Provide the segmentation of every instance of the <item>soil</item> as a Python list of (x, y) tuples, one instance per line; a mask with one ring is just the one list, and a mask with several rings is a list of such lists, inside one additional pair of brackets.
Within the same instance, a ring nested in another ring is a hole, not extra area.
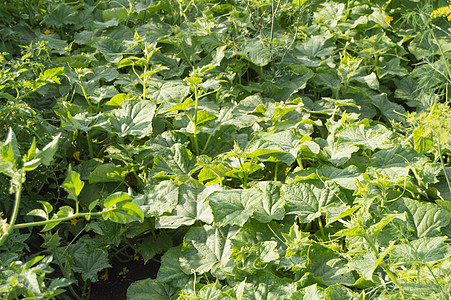
[[(101, 275), (105, 275), (105, 270), (100, 274), (102, 279), (91, 285), (91, 295), (90, 299), (101, 300), (126, 300), (126, 293), (129, 286), (135, 281), (150, 278), (155, 278), (161, 264), (150, 259), (145, 265), (141, 258), (138, 262), (134, 260), (126, 263), (122, 263), (116, 260), (110, 261), (112, 268), (109, 268), (107, 272), (107, 279)], [(159, 256), (154, 258), (159, 259)]]

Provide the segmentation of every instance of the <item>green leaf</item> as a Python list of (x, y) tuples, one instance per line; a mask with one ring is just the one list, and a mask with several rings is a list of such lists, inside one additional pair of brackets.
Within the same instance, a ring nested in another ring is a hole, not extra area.
[(256, 220), (263, 223), (268, 223), (272, 220), (282, 220), (285, 215), (285, 201), (280, 196), (280, 185), (276, 183), (270, 182), (259, 182), (250, 189), (256, 193), (254, 194), (258, 195), (258, 199), (255, 204), (255, 208), (253, 213)]
[(189, 92), (189, 87), (185, 81), (177, 80), (153, 80), (148, 83), (149, 85), (147, 90), (149, 97), (155, 101), (158, 104), (165, 102), (172, 102), (179, 103), (188, 96)]
[(144, 214), (139, 205), (135, 202), (131, 196), (125, 193), (121, 192), (116, 193), (112, 194), (105, 199), (103, 203), (105, 207), (103, 216), (106, 221), (108, 219), (114, 222), (124, 224), (132, 222), (138, 220), (142, 221), (144, 217)]
[(386, 176), (392, 181), (397, 182), (404, 180), (408, 174), (411, 166), (421, 162), (423, 158), (416, 151), (411, 148), (403, 145), (399, 145), (393, 148), (385, 149), (379, 151), (372, 156), (370, 166), (374, 168), (377, 172)]
[(370, 96), (371, 102), (388, 120), (392, 120), (400, 122), (403, 122), (405, 119), (404, 115), (405, 113), (405, 109), (400, 105), (390, 101), (389, 100), (386, 94), (382, 94), (380, 95), (371, 96), (371, 98)]
[(434, 141), (433, 139), (430, 135), (426, 134), (425, 136), (425, 128), (422, 126), (419, 127), (413, 130), (414, 138), (414, 148), (418, 153), (423, 154), (427, 153), (433, 149), (434, 147)]
[(78, 251), (73, 254), (73, 258), (75, 263), (72, 267), (72, 270), (81, 274), (84, 281), (90, 280), (92, 282), (97, 282), (98, 280), (97, 273), (106, 268), (110, 268), (111, 266), (108, 261), (108, 253), (104, 250), (97, 250), (92, 251)]
[(437, 263), (437, 262), (451, 257), (451, 246), (444, 243), (447, 238), (445, 235), (440, 237), (423, 237), (417, 240), (410, 241), (406, 244), (397, 245), (391, 253), (390, 258), (391, 261), (396, 264), (417, 264), (419, 263), (424, 264)]
[[(269, 300), (274, 300), (287, 299), (295, 292), (296, 288), (294, 283), (289, 283), (288, 281), (281, 278), (277, 276), (272, 273), (265, 271), (261, 271), (253, 275), (248, 276), (245, 280), (242, 288), (240, 285), (236, 285), (233, 290), (233, 293), (237, 296), (234, 296), (238, 299), (253, 300), (258, 300), (262, 299)], [(242, 291), (239, 290), (241, 287)]]
[(181, 249), (182, 245), (178, 245), (180, 246), (170, 248), (167, 252), (165, 252), (161, 259), (161, 266), (157, 274), (157, 280), (163, 283), (169, 284), (175, 287), (182, 288), (186, 286), (192, 280), (191, 277), (183, 272), (180, 265)]
[(117, 134), (122, 137), (128, 135), (138, 136), (141, 137), (151, 135), (152, 131), (152, 121), (156, 109), (156, 105), (154, 102), (145, 100), (126, 100), (121, 103), (121, 108), (114, 110), (108, 114), (110, 118), (111, 126), (111, 132)]
[(210, 284), (203, 286), (199, 292), (197, 294), (197, 299), (202, 300), (232, 300), (233, 298), (229, 295), (221, 292), (220, 288), (219, 290), (220, 285), (217, 283), (210, 283)]
[(213, 220), (211, 209), (206, 199), (213, 192), (221, 189), (220, 187), (212, 185), (206, 188), (196, 181), (190, 181), (180, 186), (178, 190), (178, 204), (170, 214), (164, 214), (158, 217), (156, 221), (156, 228), (177, 228), (183, 225), (193, 225), (198, 220), (210, 224)]
[(154, 160), (154, 165), (152, 170), (152, 174), (156, 174), (162, 172), (166, 174), (175, 175), (189, 175), (192, 170), (196, 168), (196, 160), (193, 154), (182, 144), (177, 143), (168, 149), (164, 149), (157, 154)]
[(155, 237), (153, 236), (149, 236), (143, 239), (141, 245), (138, 249), (139, 253), (143, 256), (144, 262), (146, 264), (148, 260), (152, 259), (156, 254), (162, 253), (172, 247), (173, 241), (171, 237), (164, 231)]
[(287, 205), (286, 210), (288, 214), (297, 214), (302, 222), (310, 222), (316, 218), (320, 217), (322, 213), (326, 213), (326, 208), (333, 203), (339, 203), (339, 197), (341, 194), (340, 190), (333, 184), (323, 182), (319, 180), (305, 180), (283, 185), (281, 189), (281, 197), (286, 201)]
[(368, 126), (368, 124), (360, 123), (360, 124), (347, 127), (342, 130), (335, 135), (338, 137), (337, 143), (344, 145), (354, 145), (363, 146), (369, 149), (374, 150), (378, 148), (384, 148), (391, 144), (391, 140), (392, 132), (382, 125), (378, 124), (372, 126)]
[[(126, 50), (126, 48), (120, 43), (118, 41), (108, 37), (98, 37), (92, 44), (92, 46), (98, 50), (98, 51), (104, 55), (108, 62), (114, 63), (118, 63), (122, 58), (123, 54)], [(117, 20), (114, 21), (117, 22)]]
[(70, 164), (69, 167), (67, 175), (62, 185), (61, 185), (68, 194), (67, 198), (77, 201), (78, 197), (78, 196), (83, 188), (84, 184), (84, 183), (80, 178), (80, 174), (74, 171), (72, 171), (72, 168)]
[(163, 181), (156, 185), (146, 186), (143, 200), (137, 200), (146, 217), (158, 217), (166, 213), (171, 213), (178, 203), (180, 191), (180, 187), (171, 181)]
[(192, 227), (185, 236), (180, 259), (180, 265), (183, 271), (187, 274), (197, 273), (201, 274), (209, 272), (215, 277), (219, 279), (224, 279), (227, 274), (233, 272), (233, 260), (229, 259), (232, 252), (231, 241), (239, 228), (230, 226), (220, 227), (206, 225), (202, 227)]
[(271, 60), (271, 56), (269, 48), (258, 38), (254, 38), (246, 41), (243, 46), (243, 50), (235, 53), (244, 56), (248, 60), (254, 64), (258, 66), (264, 66), (268, 64)]
[(89, 175), (89, 183), (106, 182), (125, 182), (125, 177), (129, 171), (124, 167), (117, 166), (113, 163), (106, 163), (108, 164), (103, 164), (96, 167)]
[(13, 177), (15, 172), (16, 172), (16, 168), (17, 160), (20, 156), (19, 148), (18, 147), (16, 137), (14, 133), (9, 127), (7, 136), (4, 143), (0, 143), (0, 173), (5, 173), (8, 177)]
[(256, 139), (250, 142), (246, 148), (246, 152), (251, 154), (258, 153), (257, 151), (270, 150), (275, 150), (274, 153), (269, 152), (266, 154), (262, 153), (257, 156), (269, 155), (274, 157), (285, 164), (290, 165), (296, 160), (299, 149), (298, 144), (301, 139), (295, 136), (291, 130), (286, 130), (276, 133), (262, 134), (259, 139)]
[(332, 181), (343, 187), (354, 191), (357, 187), (357, 183), (360, 179), (361, 182), (363, 179), (362, 173), (356, 165), (350, 165), (344, 169), (335, 168), (335, 167), (327, 165), (322, 165), (319, 170), (319, 174), (323, 177), (327, 178)]
[(439, 229), (450, 224), (451, 216), (450, 212), (432, 203), (424, 202), (403, 197), (389, 205), (391, 211), (402, 213), (407, 212), (407, 230), (413, 231), (418, 238), (436, 236), (439, 234)]
[(259, 195), (255, 195), (255, 190), (249, 189), (248, 190), (242, 189), (232, 190), (218, 191), (211, 194), (208, 198), (213, 214), (215, 223), (220, 226), (229, 225), (237, 225), (241, 226), (253, 215), (255, 208), (259, 200)]
[(35, 158), (40, 159), (40, 160), (44, 165), (48, 166), (50, 165), (57, 150), (58, 142), (59, 138), (62, 134), (59, 134), (49, 143), (40, 151), (36, 154)]
[(53, 11), (44, 18), (44, 22), (47, 26), (51, 27), (53, 25), (58, 28), (68, 24), (75, 24), (77, 21), (76, 13), (77, 11), (65, 4), (59, 4)]
[(347, 262), (332, 250), (315, 242), (306, 245), (300, 250), (299, 255), (308, 259), (308, 268), (304, 271), (311, 272), (319, 284), (327, 285), (340, 284), (352, 285), (355, 281), (354, 277), (350, 270), (346, 265)]
[(151, 278), (147, 278), (147, 279), (135, 281), (128, 287), (127, 292), (127, 299), (136, 300), (147, 300), (151, 299), (156, 300), (170, 300), (175, 293), (176, 289), (170, 285)]

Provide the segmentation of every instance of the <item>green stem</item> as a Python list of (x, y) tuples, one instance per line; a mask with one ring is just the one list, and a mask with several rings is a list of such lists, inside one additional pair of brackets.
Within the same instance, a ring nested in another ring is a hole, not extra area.
[[(386, 263), (382, 261), (380, 264), (380, 265), (382, 268), (387, 274), (392, 281), (398, 288), (403, 294), (404, 292), (404, 290), (393, 273), (391, 271)], [(374, 243), (371, 240), (365, 233), (363, 236), (366, 241), (373, 251), (375, 256), (378, 258), (379, 256), (379, 252), (376, 247)]]
[(321, 217), (318, 218), (318, 223), (320, 231), (321, 237), (325, 242), (326, 239), (326, 235), (325, 237), (324, 229), (322, 223)]
[(198, 91), (198, 87), (196, 83), (194, 86), (195, 105), (194, 120), (194, 143), (196, 155), (199, 155), (199, 149), (197, 135), (197, 129), (198, 111)]
[(101, 212), (97, 212), (81, 213), (75, 214), (71, 216), (49, 220), (33, 222), (23, 223), (15, 225), (14, 228), (24, 228), (38, 226), (42, 226), (51, 223), (67, 221), (71, 220), (75, 218), (84, 217), (89, 215), (90, 216), (101, 215), (105, 213), (107, 211), (103, 211)]
[(241, 166), (241, 171), (243, 178), (243, 186), (246, 190), (247, 186), (247, 172), (244, 171), (244, 169), (241, 158), (239, 158), (240, 168)]
[(202, 148), (202, 153), (204, 153), (205, 152), (208, 145), (210, 141), (212, 136), (210, 135), (209, 135), (205, 145), (203, 149)]
[(446, 57), (442, 48), (435, 34), (433, 29), (431, 28), (427, 22), (425, 22), (433, 37), (436, 43), (439, 48), (441, 55), (443, 58), (445, 63), (446, 69), (448, 73), (448, 77), (447, 79), (449, 82), (451, 75), (451, 71), (447, 57)]
[(438, 142), (438, 148), (439, 156), (441, 164), (441, 166), (443, 170), (445, 176), (446, 182), (447, 180), (448, 187), (451, 193), (451, 182), (449, 178), (449, 176), (445, 168), (445, 165), (443, 160), (442, 153), (441, 149), (440, 140)]
[(15, 197), (14, 207), (12, 215), (9, 224), (9, 228), (3, 232), (3, 233), (0, 238), (0, 247), (6, 239), (6, 238), (14, 229), (15, 228), (19, 228), (19, 226), (15, 224), (19, 211), (21, 196), (22, 185), (24, 177), (24, 173), (19, 173), (18, 180), (18, 184), (16, 188)]
[(89, 152), (91, 159), (94, 159), (95, 158), (93, 149), (92, 140), (91, 130), (89, 130), (85, 133), (87, 133), (87, 140)]
[(277, 181), (278, 165), (280, 164), (276, 163), (275, 168), (274, 182), (275, 181)]

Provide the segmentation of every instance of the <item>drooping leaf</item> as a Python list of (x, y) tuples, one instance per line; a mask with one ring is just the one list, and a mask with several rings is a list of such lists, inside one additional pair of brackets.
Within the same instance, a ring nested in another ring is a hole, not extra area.
[(173, 243), (172, 238), (164, 232), (155, 237), (151, 236), (144, 238), (141, 245), (138, 250), (143, 257), (145, 263), (156, 255), (168, 250), (168, 249), (172, 247)]
[(258, 66), (264, 66), (268, 64), (271, 60), (271, 56), (269, 48), (258, 38), (254, 38), (245, 42), (244, 45), (243, 50), (236, 53), (242, 55), (248, 60), (254, 64)]
[(106, 182), (124, 182), (126, 174), (130, 172), (124, 167), (118, 166), (113, 163), (106, 163), (108, 164), (103, 164), (96, 167), (89, 175), (89, 183)]

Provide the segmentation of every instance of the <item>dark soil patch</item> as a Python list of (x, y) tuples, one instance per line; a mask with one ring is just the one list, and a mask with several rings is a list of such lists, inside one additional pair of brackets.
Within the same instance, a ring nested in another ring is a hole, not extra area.
[(122, 263), (116, 260), (110, 261), (112, 268), (109, 268), (107, 272), (107, 278), (104, 276), (106, 271), (102, 271), (100, 280), (92, 285), (91, 290), (91, 295), (90, 299), (103, 300), (126, 300), (126, 293), (129, 286), (135, 281), (150, 278), (156, 278), (157, 273), (161, 263), (149, 260), (145, 265), (141, 258), (138, 262), (134, 260), (126, 263)]

